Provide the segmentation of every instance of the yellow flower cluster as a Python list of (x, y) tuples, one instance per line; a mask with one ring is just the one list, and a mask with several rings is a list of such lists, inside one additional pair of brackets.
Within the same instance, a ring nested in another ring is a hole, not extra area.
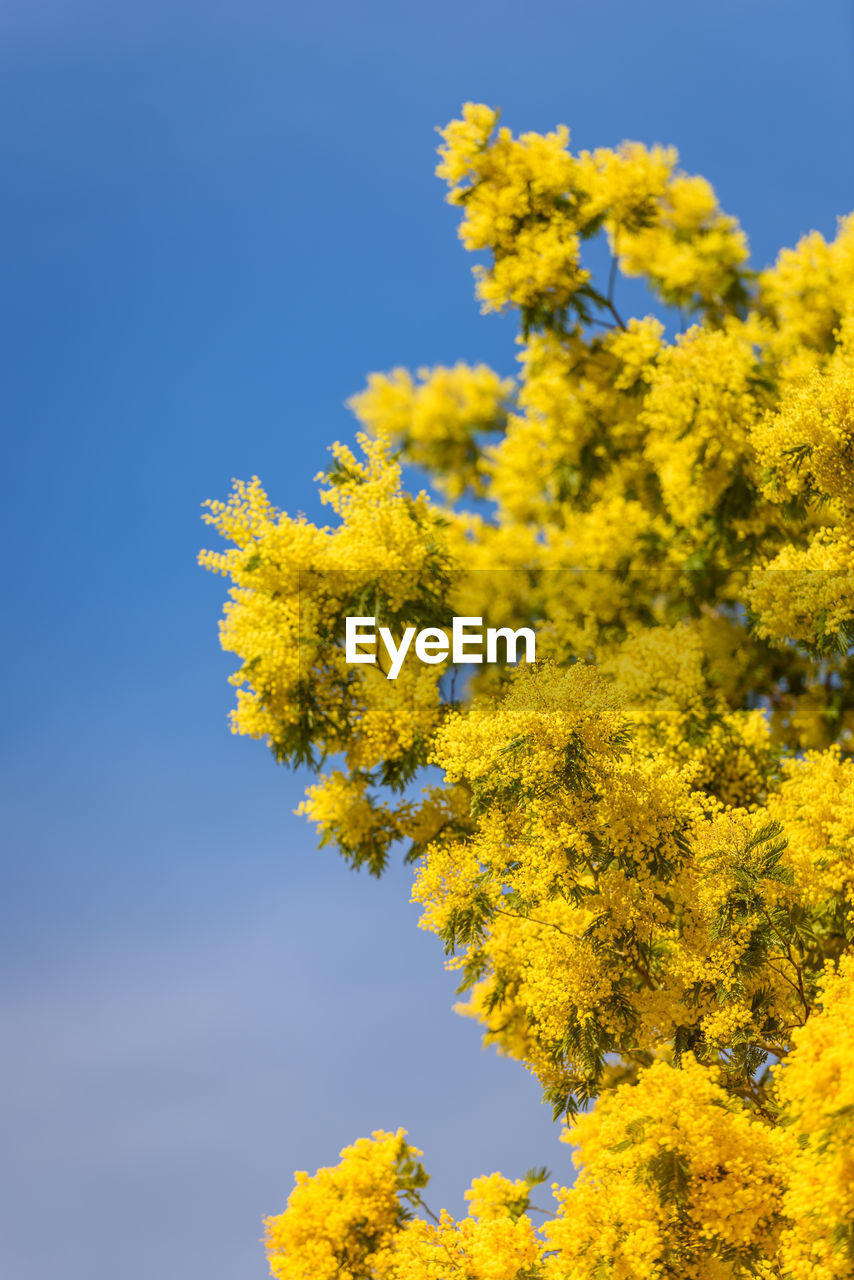
[(726, 687), (733, 663), (730, 658), (725, 669), (718, 674), (709, 667), (709, 621), (684, 620), (673, 627), (635, 628), (615, 650), (612, 658), (603, 657), (599, 668), (612, 674), (626, 698), (626, 713), (632, 724), (634, 744), (685, 766), (693, 786), (732, 806), (750, 807), (763, 802), (778, 754), (768, 717), (759, 709), (730, 710)]
[(414, 1222), (398, 1235), (390, 1255), (376, 1271), (377, 1280), (525, 1280), (538, 1274), (534, 1268), (542, 1253), (542, 1246), (535, 1236), (532, 1224), (527, 1218), (496, 1217), (479, 1220), (467, 1217), (456, 1223), (450, 1214), (443, 1210), (437, 1225), (419, 1221)]
[(604, 219), (613, 252), (618, 255), (621, 270), (628, 276), (642, 276), (668, 304), (690, 309), (701, 308), (707, 315), (720, 316), (739, 293), (743, 267), (748, 255), (747, 241), (736, 220), (720, 211), (712, 186), (703, 178), (674, 171), (678, 158), (675, 148), (647, 147), (628, 141), (616, 150), (604, 148), (579, 156), (579, 183), (588, 194), (589, 210)]
[(845, 1280), (852, 1275), (854, 1252), (854, 1061), (851, 1054), (851, 1030), (854, 1025), (854, 956), (843, 957), (837, 973), (830, 973), (823, 984), (821, 1008), (795, 1036), (795, 1047), (782, 1070), (778, 1071), (780, 1099), (786, 1109), (790, 1127), (785, 1131), (791, 1146), (784, 1205), (789, 1224), (781, 1251), (784, 1272), (794, 1280)]
[(266, 1244), (272, 1275), (279, 1280), (444, 1280), (530, 1280), (542, 1255), (542, 1245), (526, 1213), (529, 1185), (495, 1176), (475, 1180), (469, 1193), (470, 1216), (457, 1222), (445, 1211), (431, 1223), (413, 1216), (407, 1205), (425, 1208), (420, 1192), (428, 1180), (418, 1158), (422, 1153), (405, 1142), (405, 1130), (394, 1134), (377, 1131), (371, 1139), (361, 1139), (341, 1152), (341, 1163), (310, 1176), (300, 1171), (284, 1212), (266, 1220)]
[(768, 814), (783, 826), (788, 838), (787, 860), (791, 866), (800, 899), (820, 905), (839, 897), (847, 902), (854, 892), (854, 764), (850, 757), (843, 758), (837, 744), (826, 750), (807, 752), (803, 757), (786, 761), (784, 765), (784, 779), (778, 791), (768, 799)]
[(484, 491), (481, 434), (502, 430), (506, 422), (506, 406), (513, 389), (513, 379), (502, 379), (485, 365), (470, 367), (460, 363), (452, 368), (419, 369), (417, 383), (405, 369), (397, 368), (389, 375), (371, 374), (367, 388), (348, 402), (360, 421), (375, 436), (384, 436), (402, 446), (408, 462), (437, 471), (440, 488), (453, 500), (467, 490), (481, 496)]
[(839, 329), (840, 344), (823, 368), (792, 384), (776, 413), (768, 414), (751, 432), (757, 455), (766, 472), (765, 492), (774, 501), (816, 509), (816, 517), (761, 568), (753, 571), (748, 597), (759, 618), (759, 633), (773, 639), (806, 641), (845, 649), (854, 625), (854, 317)]
[[(457, 790), (469, 789), (473, 823), (430, 844), (416, 877), (414, 899), (423, 905), (422, 926), (441, 935), (472, 994), (464, 1010), (484, 1023), (487, 1041), (527, 1063), (553, 1099), (595, 1095), (606, 1076), (605, 1055), (621, 1055), (628, 1069), (638, 1053), (655, 1055), (674, 1041), (701, 1045), (706, 1058), (721, 1063), (725, 1082), (761, 1110), (765, 1104), (752, 1083), (750, 1064), (770, 1052), (779, 1054), (809, 1013), (816, 976), (802, 942), (786, 937), (809, 882), (820, 883), (825, 922), (814, 924), (813, 943), (831, 950), (839, 944), (834, 905), (848, 890), (852, 821), (848, 765), (832, 753), (796, 771), (774, 791), (767, 721), (758, 710), (722, 717), (708, 736), (683, 747), (668, 727), (706, 724), (716, 713), (706, 684), (680, 688), (678, 669), (666, 647), (649, 661), (658, 684), (658, 716), (636, 726), (630, 751), (616, 691), (589, 666), (522, 671), (501, 702), (475, 702), (467, 712), (449, 717), (436, 735), (436, 758)], [(830, 782), (835, 809), (801, 804), (798, 789), (823, 780)], [(751, 810), (723, 806), (712, 789), (750, 790)], [(840, 853), (831, 866), (815, 853), (829, 838)], [(639, 671), (631, 666), (621, 685), (627, 693)]]
[(465, 209), (459, 235), (468, 250), (492, 250), (492, 267), (476, 267), (477, 292), (485, 311), (498, 310), (509, 304), (535, 312), (543, 308), (555, 313), (564, 310), (590, 277), (579, 265), (580, 242), (572, 195), (576, 162), (568, 152), (569, 132), (564, 126), (546, 136), (530, 133), (514, 139), (508, 128), (500, 128), (493, 138), (498, 114), (482, 105), (468, 103), (463, 109), (463, 118), (442, 131), (441, 161), (436, 171), (451, 187), (449, 199)]
[[(691, 787), (694, 770), (639, 751), (626, 755), (624, 718), (613, 689), (591, 667), (578, 664), (563, 672), (548, 667), (520, 673), (501, 703), (475, 703), (467, 713), (449, 717), (436, 735), (435, 756), (450, 783), (466, 785), (472, 795), (473, 830), (431, 844), (416, 877), (414, 898), (425, 906), (421, 923), (461, 950), (456, 962), (475, 982), (471, 1011), (484, 1020), (489, 1039), (522, 1056), (547, 1087), (594, 1089), (604, 1069), (601, 1054), (590, 1054), (591, 1034), (614, 1053), (640, 1046), (652, 1050), (672, 1036), (676, 1027), (704, 1027), (703, 1017), (718, 1003), (715, 981), (729, 980), (742, 996), (734, 975), (750, 941), (749, 930), (723, 944), (709, 934), (711, 918), (720, 905), (703, 900), (705, 880), (720, 884), (719, 870), (689, 856), (691, 839), (699, 839), (709, 825)], [(737, 861), (741, 836), (752, 828), (726, 832), (726, 853)], [(763, 972), (747, 992), (748, 1010), (751, 995), (769, 975)], [(685, 1007), (685, 993), (696, 986), (691, 1007)]]
[[(558, 1113), (572, 1116), (581, 1172), (544, 1232), (532, 1226), (531, 1179), (476, 1178), (466, 1218), (431, 1214), (420, 1195), (427, 1178), (402, 1133), (357, 1142), (334, 1168), (300, 1176), (286, 1211), (267, 1225), (273, 1275), (364, 1280), (713, 1280), (842, 1280), (854, 1274), (854, 1035), (854, 666), (854, 214), (830, 244), (813, 232), (758, 275), (746, 267), (747, 240), (704, 179), (679, 172), (674, 150), (634, 143), (572, 155), (567, 130), (514, 136), (488, 107), (470, 104), (442, 132), (439, 172), (462, 214), (461, 240), (484, 258), (475, 270), (484, 310), (517, 308), (520, 324), (516, 380), (478, 364), (376, 374), (350, 403), (363, 427), (358, 453), (338, 445), (322, 484), (328, 528), (277, 511), (256, 479), (209, 506), (207, 519), (229, 545), (201, 560), (232, 583), (220, 640), (239, 660), (234, 731), (265, 739), (281, 761), (323, 768), (300, 809), (351, 862), (379, 874), (398, 845), (415, 865), (414, 898), (460, 979), (461, 1011), (480, 1022), (486, 1041), (526, 1064)], [(344, 619), (374, 615), (379, 625), (447, 628), (454, 614), (536, 631), (537, 665), (498, 661), (474, 670), (410, 661), (389, 681), (387, 666), (345, 661)], [(623, 276), (643, 276), (659, 300), (682, 311), (678, 337), (662, 317), (622, 318), (619, 292)], [(609, 240), (614, 267), (602, 282), (582, 258), (582, 246), (596, 235)], [(403, 463), (424, 470), (445, 504), (406, 492)]]
[(759, 300), (763, 310), (773, 318), (775, 327), (774, 349), (795, 366), (810, 367), (812, 360), (802, 358), (815, 352), (827, 353), (833, 349), (836, 332), (842, 319), (850, 313), (854, 299), (854, 214), (840, 219), (837, 237), (829, 245), (819, 233), (814, 231), (803, 237), (795, 248), (781, 250), (775, 266), (761, 274)]
[(743, 268), (749, 254), (746, 238), (735, 218), (720, 211), (712, 187), (701, 177), (676, 174), (670, 182), (658, 208), (658, 216), (652, 225), (634, 230), (614, 229), (611, 234), (615, 251), (619, 254), (621, 268), (626, 275), (644, 277), (666, 303), (687, 309), (700, 308), (707, 315), (720, 316), (726, 313), (728, 302), (740, 295)]
[(376, 1131), (372, 1139), (361, 1139), (341, 1151), (341, 1164), (318, 1170), (314, 1176), (298, 1171), (285, 1212), (265, 1220), (267, 1251), (272, 1275), (279, 1280), (359, 1280), (370, 1274), (375, 1258), (385, 1250), (404, 1221), (401, 1191), (423, 1185), (417, 1162), (421, 1152), (406, 1143), (404, 1129), (394, 1134)]
[(584, 316), (585, 302), (596, 297), (590, 286), (590, 272), (580, 265), (580, 242), (594, 234), (604, 222), (624, 275), (644, 276), (665, 302), (719, 318), (744, 297), (744, 265), (749, 254), (746, 239), (736, 220), (722, 212), (707, 180), (675, 171), (676, 150), (626, 141), (618, 150), (604, 148), (571, 156), (568, 131), (564, 126), (549, 135), (525, 134), (515, 140), (507, 128), (497, 129), (497, 113), (480, 104), (467, 103), (462, 118), (442, 130), (441, 162), (436, 171), (451, 186), (449, 200), (465, 209), (459, 235), (467, 249), (492, 251), (492, 267), (475, 267), (478, 294), (485, 310), (498, 310), (509, 304), (520, 308), (527, 321), (536, 324), (564, 316), (572, 305)]
[(612, 226), (626, 232), (633, 232), (655, 221), (660, 203), (666, 196), (678, 155), (675, 148), (656, 146), (648, 148), (638, 142), (625, 142), (618, 149), (598, 148), (592, 152), (582, 152), (579, 158), (579, 175), (581, 184), (587, 193), (591, 213), (594, 217), (607, 219)]
[(659, 351), (662, 328), (657, 320), (632, 321), (626, 330), (615, 330), (589, 345), (577, 337), (560, 340), (552, 333), (532, 334), (522, 346), (519, 359), (522, 368), (517, 413), (511, 416), (504, 439), (487, 451), (486, 468), (489, 475), (489, 495), (498, 503), (503, 519), (526, 523), (536, 519), (546, 530), (555, 520), (563, 524), (569, 515), (567, 499), (589, 507), (601, 498), (622, 496), (642, 479), (647, 470), (640, 450), (644, 432), (638, 420), (640, 404), (638, 389), (646, 386)]
[[(335, 839), (357, 866), (366, 862), (374, 873), (382, 870), (389, 845), (398, 835), (409, 806), (376, 801), (367, 790), (376, 768), (398, 789), (427, 757), (427, 743), (441, 716), (440, 684), (443, 668), (418, 663), (406, 664), (396, 680), (387, 680), (387, 656), (374, 665), (348, 665), (343, 644), (346, 616), (374, 615), (382, 620), (432, 623), (445, 612), (450, 557), (442, 544), (442, 523), (423, 493), (414, 499), (402, 491), (400, 466), (392, 457), (386, 435), (373, 440), (359, 436), (365, 460), (338, 445), (322, 497), (338, 518), (337, 528), (319, 528), (273, 508), (257, 479), (248, 485), (237, 482), (230, 501), (210, 503), (206, 520), (234, 545), (225, 552), (203, 551), (199, 562), (233, 580), (220, 631), (222, 647), (238, 655), (242, 664), (231, 678), (237, 689), (237, 706), (232, 715), (232, 731), (266, 740), (278, 758), (306, 763), (344, 752), (350, 780), (340, 775), (314, 791), (304, 811), (318, 818), (325, 840)], [(345, 812), (355, 797), (354, 814)]]
[(583, 1169), (573, 1187), (559, 1191), (560, 1215), (544, 1229), (550, 1246), (557, 1251), (543, 1268), (546, 1280), (589, 1280), (599, 1274), (618, 1280), (661, 1280), (678, 1276), (690, 1280), (725, 1280), (756, 1272), (757, 1265), (774, 1260), (781, 1226), (781, 1182), (777, 1134), (739, 1110), (709, 1072), (688, 1058), (679, 1071), (661, 1061), (650, 1066), (635, 1087), (623, 1086), (601, 1099), (592, 1113), (577, 1120), (566, 1135), (577, 1147), (576, 1159)]
[(750, 502), (751, 487), (756, 478), (748, 445), (750, 428), (765, 405), (756, 378), (756, 353), (743, 327), (733, 324), (725, 329), (711, 330), (695, 327), (659, 356), (640, 419), (647, 432), (645, 452), (658, 478), (664, 503), (675, 525), (699, 531), (719, 512), (725, 516), (726, 528), (731, 537), (756, 521)]
[(318, 783), (308, 787), (305, 798), (296, 811), (305, 814), (318, 826), (321, 846), (331, 842), (359, 863), (366, 862), (371, 866), (384, 867), (389, 847), (400, 834), (400, 822), (406, 811), (392, 811), (388, 805), (376, 799), (370, 794), (365, 776), (353, 776), (337, 770), (329, 776), (322, 775)]
[(771, 498), (790, 497), (804, 501), (815, 500), (830, 504), (835, 516), (843, 519), (854, 514), (854, 337), (854, 316), (839, 330), (840, 344), (823, 369), (792, 385), (776, 413), (767, 416), (753, 431), (753, 443), (760, 461), (770, 476), (765, 486)]

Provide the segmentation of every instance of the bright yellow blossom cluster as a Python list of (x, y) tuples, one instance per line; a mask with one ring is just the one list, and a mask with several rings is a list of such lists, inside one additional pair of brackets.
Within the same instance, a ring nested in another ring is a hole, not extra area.
[(781, 1145), (776, 1131), (756, 1121), (726, 1095), (712, 1074), (688, 1057), (678, 1070), (662, 1061), (652, 1064), (635, 1087), (622, 1086), (602, 1098), (593, 1113), (578, 1119), (565, 1136), (577, 1146), (576, 1159), (582, 1171), (572, 1187), (559, 1193), (560, 1215), (545, 1228), (550, 1246), (556, 1250), (542, 1272), (550, 1280), (583, 1280), (600, 1273), (619, 1279), (682, 1277), (688, 1280), (722, 1280), (746, 1274), (775, 1255), (782, 1224)]
[[(854, 1274), (854, 369), (854, 214), (830, 244), (813, 232), (761, 273), (748, 268), (746, 238), (703, 179), (681, 173), (672, 149), (635, 143), (573, 154), (567, 129), (513, 136), (490, 107), (470, 103), (442, 132), (439, 172), (462, 215), (461, 240), (480, 255), (476, 289), (485, 310), (516, 308), (520, 321), (515, 379), (479, 365), (374, 374), (350, 403), (364, 428), (356, 451), (337, 445), (322, 484), (329, 527), (277, 511), (256, 479), (210, 506), (206, 518), (230, 545), (201, 559), (232, 582), (220, 639), (239, 659), (233, 731), (266, 740), (279, 760), (323, 769), (300, 808), (351, 862), (379, 874), (396, 847), (415, 865), (414, 897), (460, 978), (461, 1011), (480, 1022), (486, 1041), (525, 1064), (569, 1127), (581, 1172), (551, 1207), (531, 1202), (542, 1176), (475, 1178), (465, 1218), (427, 1209), (420, 1153), (386, 1132), (343, 1151), (341, 1165), (298, 1178), (286, 1211), (267, 1223), (273, 1275), (367, 1280), (849, 1280)], [(537, 632), (537, 664), (405, 664), (394, 681), (383, 666), (347, 663), (344, 619), (368, 615), (389, 628), (447, 628), (453, 615)], [(624, 319), (618, 289), (624, 276), (641, 276), (650, 288), (649, 315)], [(601, 281), (581, 252), (600, 236), (613, 267)], [(439, 498), (406, 492), (405, 465), (425, 471)]]
[(418, 1190), (427, 1180), (419, 1163), (420, 1151), (406, 1144), (405, 1130), (393, 1134), (380, 1131), (342, 1150), (340, 1165), (319, 1170), (313, 1177), (298, 1171), (285, 1213), (266, 1219), (266, 1240), (272, 1275), (279, 1280), (359, 1280), (371, 1272), (372, 1264), (388, 1247), (405, 1219), (405, 1196), (417, 1200)]
[(498, 128), (498, 113), (472, 102), (463, 107), (463, 117), (443, 130), (437, 174), (450, 184), (450, 201), (465, 208), (459, 234), (467, 250), (490, 250), (493, 265), (476, 267), (477, 291), (486, 312), (510, 305), (520, 308), (525, 326), (541, 323), (547, 315), (564, 318), (574, 309), (584, 318), (591, 303), (613, 311), (613, 303), (593, 289), (589, 270), (581, 265), (581, 243), (604, 226), (624, 274), (644, 277), (666, 302), (719, 317), (744, 297), (748, 243), (736, 220), (722, 212), (707, 180), (676, 171), (676, 150), (626, 141), (618, 148), (571, 155), (566, 126), (546, 135), (528, 133), (515, 138), (507, 128)]
[(786, 1169), (785, 1212), (789, 1223), (783, 1243), (782, 1258), (784, 1272), (794, 1280), (844, 1280), (854, 1271), (854, 1062), (851, 1055), (851, 1032), (854, 1025), (854, 956), (844, 956), (836, 973), (829, 973), (822, 986), (822, 1007), (796, 1035), (794, 1049), (780, 1075), (780, 1096), (789, 1125), (786, 1131), (792, 1154)]
[(803, 237), (794, 249), (782, 248), (774, 267), (760, 274), (759, 306), (774, 320), (774, 336), (770, 339), (775, 350), (796, 368), (807, 369), (813, 366), (814, 353), (828, 353), (833, 350), (839, 325), (851, 313), (851, 299), (854, 288), (854, 215), (840, 218), (837, 237), (829, 245), (819, 233), (814, 231)]
[(573, 190), (576, 162), (568, 151), (569, 133), (565, 127), (545, 136), (532, 133), (515, 140), (509, 130), (502, 127), (492, 139), (498, 114), (482, 106), (466, 104), (462, 121), (453, 122), (443, 133), (442, 160), (436, 172), (451, 185), (450, 201), (465, 207), (459, 235), (469, 250), (492, 250), (492, 268), (476, 267), (477, 291), (485, 311), (500, 310), (509, 303), (533, 314), (546, 302), (552, 310), (564, 311), (590, 276), (579, 264), (580, 240)]
[(773, 638), (809, 641), (822, 648), (835, 647), (845, 651), (854, 633), (854, 313), (838, 330), (839, 344), (823, 367), (799, 380), (793, 380), (777, 410), (754, 427), (753, 440), (759, 462), (766, 472), (765, 491), (774, 502), (802, 507), (807, 515), (808, 536), (786, 543), (766, 565), (754, 571), (749, 600), (759, 617), (758, 633)]
[(439, 473), (439, 486), (450, 499), (457, 499), (467, 489), (480, 496), (484, 491), (479, 434), (503, 430), (506, 423), (505, 406), (513, 390), (513, 379), (501, 379), (485, 365), (473, 367), (458, 364), (453, 368), (419, 369), (417, 384), (406, 369), (396, 369), (390, 375), (372, 374), (366, 390), (350, 399), (349, 403), (358, 418), (373, 435), (386, 437), (404, 447), (410, 460), (419, 466), (435, 468)]

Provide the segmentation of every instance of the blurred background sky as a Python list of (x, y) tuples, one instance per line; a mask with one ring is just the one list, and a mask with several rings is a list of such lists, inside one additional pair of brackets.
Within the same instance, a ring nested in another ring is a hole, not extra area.
[(434, 171), (435, 132), (468, 98), (500, 106), (514, 131), (569, 124), (575, 149), (634, 139), (677, 144), (685, 169), (706, 174), (749, 233), (757, 266), (812, 227), (832, 236), (837, 215), (854, 208), (854, 27), (845, 0), (720, 0), (713, 5), (555, 0), (284, 5), (262, 0), (6, 0), (0, 9), (4, 490), (3, 858), (0, 1095), (0, 1274), (18, 1279), (245, 1280), (266, 1275), (260, 1218), (283, 1207), (294, 1170), (334, 1162), (340, 1146), (375, 1128), (407, 1127), (435, 1176), (428, 1200), (460, 1211), (470, 1177), (499, 1168), (512, 1177), (543, 1161), (566, 1181), (571, 1163), (525, 1070), (481, 1050), (476, 1026), (450, 1013), (454, 990), (435, 938), (417, 931), (407, 872), (395, 869), (381, 884), (350, 872), (293, 813), (303, 782), (275, 765), (263, 746), (228, 734), (231, 658), (219, 652), (216, 628), (225, 586), (194, 563), (210, 536), (199, 521), (202, 500), (226, 495), (232, 478), (259, 474), (277, 505), (319, 516), (314, 479), (331, 440), (353, 436), (344, 401), (373, 370), (468, 359), (513, 372), (512, 324), (477, 314), (467, 259)]

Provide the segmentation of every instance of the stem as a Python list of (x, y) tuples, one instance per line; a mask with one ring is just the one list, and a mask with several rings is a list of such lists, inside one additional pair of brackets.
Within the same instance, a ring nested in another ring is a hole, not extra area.
[(784, 949), (787, 957), (797, 976), (797, 989), (804, 1007), (805, 1017), (804, 1022), (810, 1016), (811, 1007), (806, 997), (801, 966), (795, 961), (789, 940), (783, 938), (773, 921), (766, 907), (763, 907), (763, 913), (773, 932)]
[(784, 1059), (788, 1054), (788, 1050), (779, 1045), (775, 1045), (763, 1039), (755, 1038), (755, 1044), (765, 1052), (770, 1054), (780, 1060)]
[(546, 921), (517, 912), (510, 911), (496, 906), (494, 909), (497, 914), (501, 914), (509, 917), (527, 921), (546, 927), (552, 928), (571, 940), (576, 940), (575, 936), (563, 929), (558, 925), (552, 922)]
[(541, 1208), (535, 1205), (529, 1204), (528, 1209), (545, 1215), (551, 1217), (555, 1218), (559, 1215), (553, 1211)]
[(611, 263), (608, 288), (607, 297), (607, 302), (613, 305), (614, 292), (616, 281), (618, 262), (616, 251), (611, 254)]
[(612, 302), (607, 298), (603, 300), (603, 304), (614, 318), (620, 328), (625, 331), (627, 327), (625, 323)]
[(425, 1202), (421, 1196), (417, 1191), (409, 1192), (412, 1201), (418, 1205), (437, 1225), (441, 1225), (440, 1220)]
[(731, 1091), (737, 1096), (745, 1099), (750, 1102), (755, 1106), (757, 1113), (767, 1120), (773, 1120), (773, 1116), (767, 1109), (764, 1104), (764, 1098), (760, 1093), (753, 1081), (736, 1087), (731, 1085)]

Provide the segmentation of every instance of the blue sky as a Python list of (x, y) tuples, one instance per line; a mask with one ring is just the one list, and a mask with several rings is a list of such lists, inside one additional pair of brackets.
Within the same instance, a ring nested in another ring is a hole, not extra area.
[(566, 1178), (571, 1168), (533, 1083), (519, 1067), (481, 1052), (475, 1027), (449, 1013), (454, 991), (435, 940), (417, 930), (404, 871), (379, 883), (352, 875), (292, 812), (302, 787), (257, 745), (227, 733), (229, 660), (215, 637), (224, 584), (196, 568), (202, 500), (227, 494), (231, 477), (259, 474), (279, 506), (318, 514), (313, 478), (331, 441), (353, 434), (343, 403), (370, 370), (469, 359), (513, 371), (512, 326), (477, 314), (467, 262), (433, 171), (435, 132), (469, 98), (500, 106), (514, 130), (569, 124), (577, 148), (631, 139), (677, 144), (686, 169), (706, 174), (749, 233), (758, 266), (814, 226), (828, 235), (854, 203), (854, 26), (843, 0), (682, 3), (386, 3), (302, 5), (174, 0), (13, 0), (0, 11), (0, 145), (4, 182), (2, 259), (5, 576), (3, 760), (4, 830), (0, 1008), (6, 1043), (0, 1064), (0, 1273), (22, 1280), (264, 1277), (260, 1216), (282, 1208), (294, 1170), (333, 1161), (341, 1145), (376, 1127), (407, 1126), (435, 1175), (430, 1201), (457, 1209), (471, 1176), (498, 1168), (513, 1176), (542, 1161)]

